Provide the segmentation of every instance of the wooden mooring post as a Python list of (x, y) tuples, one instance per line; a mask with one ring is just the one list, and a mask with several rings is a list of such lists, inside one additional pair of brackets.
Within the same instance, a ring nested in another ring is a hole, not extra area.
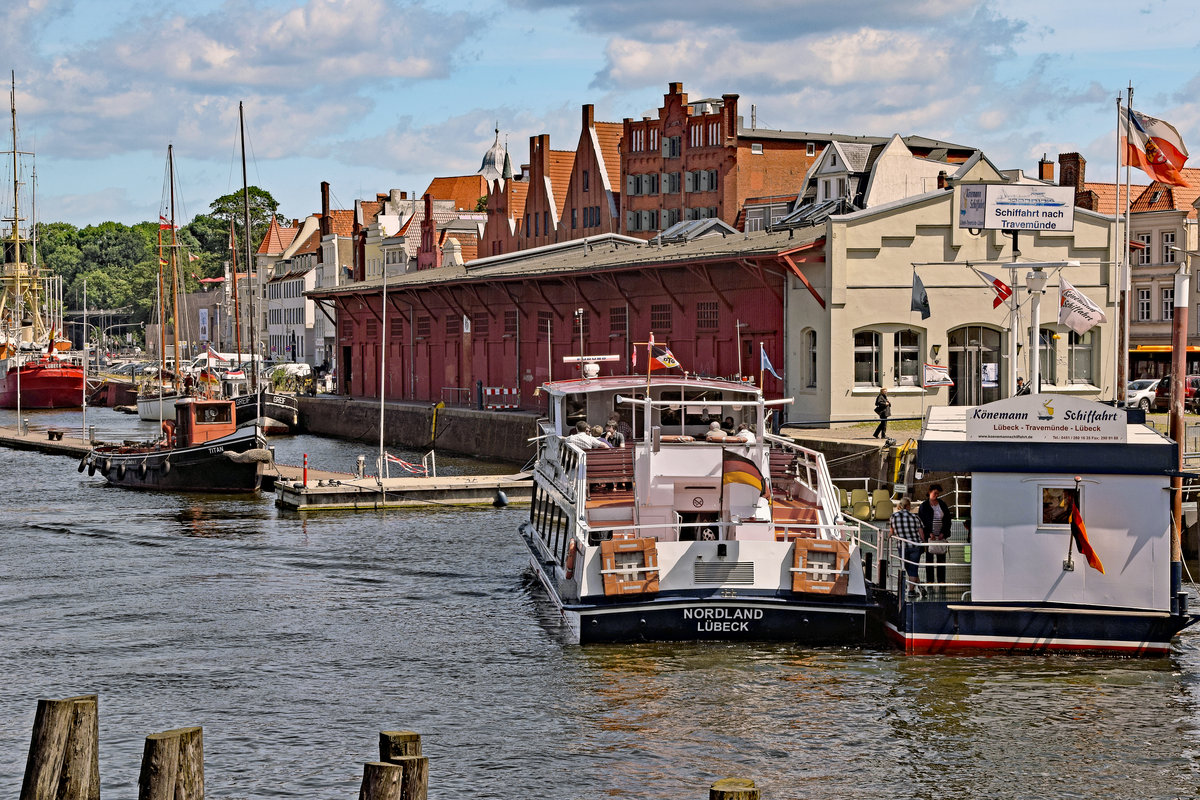
[(146, 739), (138, 785), (138, 800), (203, 800), (204, 790), (202, 727), (187, 727), (149, 735)]
[(761, 795), (753, 780), (742, 778), (724, 778), (713, 783), (709, 790), (709, 800), (760, 800)]
[(380, 761), (366, 763), (359, 798), (363, 800), (426, 800), (428, 788), (428, 758), (422, 755), (420, 734), (410, 731), (382, 731), (379, 737)]
[(58, 700), (39, 698), (28, 757), (19, 800), (99, 800), (98, 725), (98, 695), (85, 695)]

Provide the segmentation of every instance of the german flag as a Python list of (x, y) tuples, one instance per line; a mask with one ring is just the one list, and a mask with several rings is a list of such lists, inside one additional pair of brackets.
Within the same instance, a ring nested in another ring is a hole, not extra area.
[(744, 484), (759, 490), (760, 495), (765, 493), (766, 485), (764, 477), (758, 466), (750, 459), (726, 450), (723, 456), (722, 475), (722, 485), (737, 483)]
[(1084, 521), (1081, 513), (1073, 498), (1070, 501), (1070, 519), (1071, 535), (1078, 550), (1085, 558), (1090, 566), (1105, 575), (1103, 564), (1093, 549), (1088, 538)]

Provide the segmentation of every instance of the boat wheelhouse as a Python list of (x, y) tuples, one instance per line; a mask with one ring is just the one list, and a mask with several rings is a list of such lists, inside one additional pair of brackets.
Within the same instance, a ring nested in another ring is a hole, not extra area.
[(1084, 651), (1136, 655), (1165, 655), (1175, 634), (1197, 620), (1181, 587), (1179, 562), (1172, 562), (1170, 475), (1176, 468), (1176, 444), (1144, 424), (1128, 421), (1126, 410), (1082, 399), (1044, 394), (1016, 397), (977, 407), (936, 407), (929, 410), (918, 446), (918, 466), (926, 472), (970, 473), (969, 500), (953, 526), (944, 576), (930, 575), (922, 564), (919, 586), (907, 586), (904, 560), (917, 560), (892, 537), (880, 566), (887, 633), (909, 652), (949, 652), (967, 650), (1034, 651)]
[[(521, 526), (533, 569), (580, 643), (650, 640), (784, 640), (818, 644), (847, 644), (867, 641), (874, 618), (863, 569), (864, 552), (855, 526), (846, 524), (822, 455), (767, 432), (768, 413), (782, 401), (765, 401), (754, 385), (698, 378), (630, 376), (572, 380), (545, 384), (550, 416), (541, 420), (530, 519)], [(624, 447), (605, 448), (571, 433), (579, 421), (602, 426), (615, 415), (627, 437)], [(754, 434), (751, 442), (724, 435), (706, 437), (712, 422), (748, 425)]]

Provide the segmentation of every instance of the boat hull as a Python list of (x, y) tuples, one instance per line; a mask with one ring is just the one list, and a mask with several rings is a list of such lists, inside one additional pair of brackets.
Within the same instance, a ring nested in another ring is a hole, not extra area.
[(177, 394), (171, 394), (138, 396), (137, 401), (138, 415), (140, 419), (149, 421), (166, 420), (174, 420), (176, 415), (175, 406), (176, 402), (181, 396)]
[(559, 594), (556, 562), (548, 558), (530, 524), (526, 523), (520, 533), (530, 551), (530, 566), (579, 643), (626, 643), (648, 641), (783, 641), (814, 645), (862, 645), (880, 639), (877, 608), (862, 598), (812, 598), (790, 593), (746, 593), (731, 597), (728, 590), (655, 594), (593, 603), (564, 603)]
[(265, 447), (265, 442), (251, 430), (240, 430), (231, 435), (195, 446), (170, 448), (100, 446), (92, 450), (84, 459), (90, 474), (99, 473), (111, 484), (121, 488), (208, 493), (250, 493), (258, 491), (261, 484), (262, 461), (239, 461), (231, 458), (230, 454), (239, 455)]
[(1192, 615), (1129, 609), (1073, 606), (1050, 604), (1005, 604), (962, 602), (898, 602), (893, 594), (887, 606), (891, 609), (886, 625), (887, 636), (910, 653), (946, 653), (980, 651), (1023, 653), (1054, 652), (1082, 652), (1119, 655), (1160, 656), (1169, 653), (1172, 637), (1197, 619)]
[(282, 435), (295, 432), (298, 426), (298, 409), (296, 397), (292, 395), (263, 391), (261, 395), (261, 418), (259, 414), (259, 404), (254, 394), (242, 395), (234, 398), (236, 419), (239, 427), (253, 425), (257, 418), (264, 433), (271, 435)]
[[(82, 404), (84, 375), (81, 367), (57, 363), (41, 364), (31, 362), (20, 367), (20, 408), (25, 409), (44, 409), (79, 408)], [(18, 370), (14, 369), (7, 372), (0, 380), (0, 408), (13, 409), (18, 408)]]

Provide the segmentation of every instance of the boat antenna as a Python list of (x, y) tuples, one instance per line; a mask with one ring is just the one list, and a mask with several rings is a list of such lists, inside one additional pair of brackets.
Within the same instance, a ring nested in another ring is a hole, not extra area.
[[(170, 217), (170, 261), (172, 288), (172, 297), (173, 341), (175, 364), (172, 373), (172, 384), (177, 395), (180, 391), (179, 371), (182, 361), (179, 334), (181, 319), (179, 307), (180, 293), (179, 282), (178, 249), (175, 215), (175, 184), (173, 154), (173, 145), (169, 144), (168, 149)], [(160, 402), (160, 418), (162, 415), (162, 408)]]

